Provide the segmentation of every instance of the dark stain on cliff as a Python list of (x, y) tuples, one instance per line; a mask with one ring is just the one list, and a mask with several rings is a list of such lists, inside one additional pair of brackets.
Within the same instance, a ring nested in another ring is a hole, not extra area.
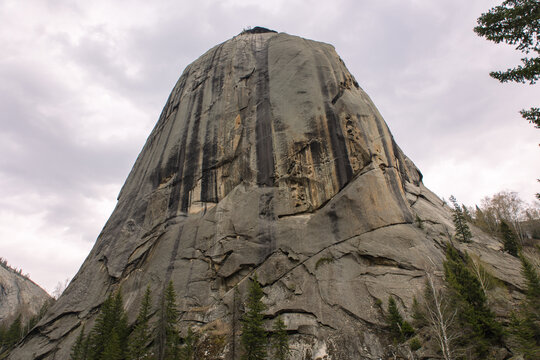
[(353, 174), (343, 133), (339, 118), (334, 109), (330, 101), (327, 100), (330, 98), (330, 92), (323, 73), (323, 66), (319, 62), (317, 65), (317, 73), (323, 96), (324, 102), (325, 115), (328, 127), (328, 134), (330, 142), (339, 189), (342, 189), (352, 178)]
[[(218, 130), (221, 117), (219, 117), (213, 121), (206, 121), (205, 134), (205, 140), (202, 151), (203, 161), (202, 159), (201, 197), (201, 201), (206, 202), (218, 202), (216, 167), (217, 159)], [(216, 51), (217, 54), (212, 61), (214, 65), (214, 70), (212, 78), (212, 95), (214, 96), (222, 91), (224, 80), (224, 70), (220, 61), (221, 57), (222, 45)], [(214, 99), (211, 99), (213, 104)]]
[(261, 186), (274, 186), (274, 160), (272, 126), (272, 118), (269, 94), (268, 49), (268, 41), (260, 50), (256, 48), (256, 43), (253, 41), (253, 50), (256, 60), (256, 87), (255, 92), (257, 101), (256, 108), (256, 144), (257, 166), (258, 171), (257, 176), (257, 184)]

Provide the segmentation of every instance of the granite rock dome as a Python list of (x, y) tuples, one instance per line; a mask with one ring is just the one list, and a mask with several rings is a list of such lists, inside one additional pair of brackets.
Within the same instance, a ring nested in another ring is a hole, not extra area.
[[(120, 193), (117, 206), (75, 278), (45, 318), (12, 353), (9, 359), (66, 359), (82, 325), (91, 328), (100, 305), (111, 291), (122, 288), (130, 323), (134, 321), (146, 285), (157, 295), (171, 279), (178, 294), (182, 325), (192, 325), (204, 332), (207, 341), (222, 337), (221, 347), (209, 358), (238, 359), (236, 331), (240, 302), (234, 289), (244, 294), (249, 278), (256, 273), (264, 291), (268, 322), (281, 314), (291, 337), (292, 359), (352, 359), (385, 357), (388, 342), (379, 301), (385, 304), (390, 294), (396, 297), (401, 311), (409, 317), (413, 297), (421, 293), (427, 272), (440, 278), (445, 245), (453, 228), (448, 207), (422, 184), (422, 174), (398, 147), (381, 115), (330, 45), (282, 33), (262, 31), (247, 31), (213, 48), (187, 67), (178, 81)], [(474, 242), (464, 246), (492, 267), (494, 275), (516, 291), (521, 287), (518, 260), (500, 251), (500, 243), (474, 228)], [(414, 224), (417, 217), (423, 220), (423, 230)]]

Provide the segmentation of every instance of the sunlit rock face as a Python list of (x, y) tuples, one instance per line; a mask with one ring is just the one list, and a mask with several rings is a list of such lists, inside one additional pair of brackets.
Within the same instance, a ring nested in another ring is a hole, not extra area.
[(0, 326), (9, 327), (16, 317), (20, 315), (23, 325), (32, 317), (38, 314), (42, 306), (53, 299), (40, 287), (33, 282), (27, 277), (16, 271), (5, 264), (0, 264)]
[[(389, 354), (383, 310), (390, 295), (395, 296), (404, 315), (409, 317), (413, 296), (421, 296), (427, 271), (438, 279), (442, 273), (443, 249), (453, 228), (447, 206), (423, 186), (420, 172), (401, 151), (376, 108), (330, 45), (255, 27), (215, 47), (186, 68), (175, 87), (119, 195), (118, 204), (76, 277), (45, 319), (11, 355), (11, 359), (27, 359), (30, 354), (40, 359), (65, 359), (83, 324), (90, 330), (100, 304), (112, 290), (122, 289), (130, 322), (134, 322), (144, 289), (150, 284), (156, 309), (164, 286), (172, 279), (177, 292), (183, 332), (190, 324), (204, 333), (201, 348), (211, 349), (209, 359), (238, 359), (241, 351), (239, 318), (249, 278), (256, 273), (265, 293), (268, 324), (280, 313), (290, 333), (291, 359), (355, 359), (384, 357)], [(499, 243), (473, 228), (474, 242), (466, 247), (492, 265), (496, 277), (519, 288), (519, 263), (501, 252)], [(414, 222), (421, 218), (422, 229)]]

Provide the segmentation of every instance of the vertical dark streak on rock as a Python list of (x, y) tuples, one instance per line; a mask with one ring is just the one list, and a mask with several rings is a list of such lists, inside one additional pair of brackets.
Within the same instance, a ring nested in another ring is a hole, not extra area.
[[(199, 137), (199, 131), (202, 113), (203, 104), (205, 99), (206, 78), (197, 89), (197, 95), (195, 95), (197, 102), (193, 116), (193, 123), (190, 142), (188, 146), (186, 160), (183, 165), (184, 167), (184, 175), (182, 179), (182, 190), (180, 208), (181, 212), (187, 212), (190, 204), (191, 191), (195, 184), (195, 177), (200, 169), (199, 162), (201, 153)], [(212, 57), (206, 64), (204, 71), (205, 76), (211, 69), (214, 65), (214, 61), (221, 46), (213, 52)]]
[(410, 179), (406, 171), (406, 163), (403, 154), (399, 148), (393, 137), (391, 138), (392, 142), (392, 146), (394, 154), (394, 155), (397, 159), (400, 175), (403, 178), (401, 179), (410, 182)]
[[(413, 218), (409, 206), (404, 198), (400, 185), (397, 182), (402, 180), (396, 176), (397, 169), (396, 168), (396, 172), (392, 171), (385, 171), (385, 177), (386, 181), (394, 196), (394, 197), (402, 211), (405, 221), (412, 222)], [(386, 157), (387, 162), (387, 166), (393, 166), (394, 162), (391, 157), (391, 153), (387, 139), (387, 134), (385, 134), (383, 122), (377, 115), (375, 121), (380, 139), (381, 139)]]
[(331, 227), (332, 235), (333, 233), (335, 239), (339, 239), (340, 238), (339, 233), (339, 218), (335, 210), (335, 204), (333, 204), (330, 208), (330, 209), (327, 213), (331, 223)]
[[(157, 188), (161, 182), (172, 174), (178, 171), (178, 160), (175, 155), (167, 160), (167, 164), (163, 168), (163, 160), (164, 154), (163, 149), (167, 149), (174, 127), (175, 121), (171, 121), (170, 126), (165, 143), (162, 148), (161, 151), (159, 162), (158, 161), (159, 166), (154, 173), (150, 175), (150, 179), (152, 182), (153, 189)], [(184, 77), (183, 75), (180, 80), (178, 96), (178, 100), (179, 102), (185, 90), (185, 85), (190, 73), (187, 69)], [(171, 113), (170, 116), (176, 117), (179, 105), (176, 108), (176, 113)], [(173, 102), (177, 100), (175, 96), (174, 98), (170, 99), (169, 102)]]
[[(369, 156), (370, 162), (373, 158), (373, 156), (372, 147), (373, 146), (367, 145), (371, 143), (365, 131), (361, 131), (362, 138), (367, 147), (367, 149)], [(363, 130), (363, 128), (362, 119), (365, 119), (370, 118), (366, 115), (362, 115), (358, 113), (357, 114), (358, 128)]]
[(339, 118), (329, 100), (330, 94), (325, 81), (325, 77), (321, 69), (322, 65), (318, 62), (317, 73), (324, 100), (325, 113), (328, 124), (328, 128), (331, 148), (334, 160), (335, 169), (339, 187), (341, 189), (351, 180), (353, 174), (341, 125)]
[(176, 215), (179, 205), (180, 201), (180, 193), (182, 184), (183, 172), (185, 160), (185, 152), (190, 123), (194, 97), (189, 95), (189, 98), (186, 114), (189, 116), (186, 118), (182, 133), (182, 138), (179, 146), (177, 155), (175, 156), (176, 162), (176, 171), (175, 176), (173, 181), (168, 204), (169, 204), (169, 217)]
[(256, 61), (256, 72), (257, 76), (256, 89), (256, 136), (257, 174), (257, 184), (261, 186), (274, 186), (274, 162), (272, 124), (272, 120), (270, 102), (268, 62), (268, 40), (261, 50), (256, 49), (257, 44), (254, 40), (253, 45), (253, 50)]
[[(205, 142), (203, 146), (203, 151), (201, 189), (201, 201), (206, 202), (218, 202), (216, 169), (212, 168), (216, 161), (218, 137), (217, 130), (220, 119), (220, 114), (217, 112), (217, 118), (212, 121), (206, 121), (205, 136)], [(212, 94), (213, 98), (217, 94), (221, 94), (221, 90), (224, 82), (224, 69), (223, 69), (220, 61), (221, 57), (222, 45), (220, 45), (216, 51), (217, 55), (215, 56), (216, 62), (212, 61), (214, 72), (213, 70), (212, 83)], [(216, 100), (212, 98), (211, 101)]]
[(200, 85), (197, 95), (197, 103), (193, 117), (193, 122), (190, 141), (188, 146), (186, 158), (183, 164), (183, 170), (184, 174), (182, 178), (182, 192), (180, 196), (180, 202), (179, 209), (183, 212), (187, 212), (190, 204), (190, 194), (194, 184), (194, 178), (199, 166), (198, 166), (200, 154), (199, 129), (202, 110), (202, 106), (204, 98), (205, 82)]

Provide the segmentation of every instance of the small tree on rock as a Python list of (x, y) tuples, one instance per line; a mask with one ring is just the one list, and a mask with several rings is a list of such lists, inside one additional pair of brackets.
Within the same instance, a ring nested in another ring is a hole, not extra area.
[(136, 325), (130, 337), (129, 354), (130, 359), (134, 360), (147, 359), (150, 354), (150, 350), (147, 347), (151, 340), (151, 335), (149, 325), (151, 306), (151, 292), (149, 287), (147, 287), (137, 317)]
[(264, 360), (267, 355), (266, 344), (267, 346), (267, 334), (263, 326), (263, 312), (266, 308), (266, 307), (261, 300), (264, 294), (255, 273), (255, 277), (251, 280), (245, 305), (246, 311), (242, 319), (242, 332), (241, 339), (244, 349), (243, 360)]
[(7, 331), (6, 336), (5, 344), (9, 347), (13, 347), (20, 339), (22, 335), (22, 326), (21, 315), (18, 315), (17, 317), (10, 326)]
[(88, 351), (88, 343), (87, 339), (84, 334), (85, 326), (84, 328), (84, 324), (74, 344), (71, 349), (71, 354), (70, 352), (71, 359), (69, 360), (85, 360), (87, 359)]
[(273, 335), (273, 341), (274, 359), (279, 360), (284, 360), (288, 358), (289, 352), (289, 347), (287, 333), (285, 324), (279, 315), (273, 325), (274, 334)]
[(405, 321), (400, 313), (394, 298), (390, 295), (388, 301), (388, 305), (387, 312), (388, 310), (387, 321), (394, 340), (402, 342), (406, 339), (414, 335), (414, 330), (410, 324), (406, 321)]
[(532, 263), (521, 253), (520, 257), (522, 268), (522, 273), (526, 281), (526, 298), (522, 303), (518, 312), (513, 314), (511, 325), (511, 332), (515, 340), (517, 340), (517, 350), (522, 353), (527, 360), (537, 359), (540, 358), (540, 278)]
[(121, 359), (127, 351), (127, 340), (129, 332), (127, 321), (127, 317), (123, 308), (123, 301), (120, 289), (116, 293), (111, 293), (101, 306), (100, 313), (97, 318), (94, 327), (89, 335), (88, 356), (90, 360), (97, 360), (114, 359), (118, 352)]
[(453, 246), (449, 244), (446, 251), (446, 261), (443, 263), (445, 271), (445, 279), (449, 287), (452, 291), (451, 294), (458, 308), (458, 312), (463, 328), (470, 331), (469, 339), (476, 349), (477, 356), (484, 357), (488, 351), (490, 344), (499, 343), (502, 335), (502, 329), (500, 324), (495, 320), (495, 316), (488, 306), (487, 302), (487, 298), (481, 285), (477, 278), (466, 266), (466, 261)]
[(500, 225), (500, 231), (503, 238), (504, 250), (505, 251), (512, 255), (517, 257), (519, 248), (518, 245), (516, 238), (513, 232), (508, 225), (504, 220), (501, 220)]
[(179, 359), (182, 360), (195, 360), (195, 345), (197, 341), (197, 336), (193, 331), (191, 325), (188, 329), (187, 335), (185, 339), (184, 340), (184, 345), (179, 351)]
[(170, 281), (163, 295), (159, 321), (158, 326), (158, 339), (159, 360), (176, 360), (179, 355), (179, 339), (180, 339), (177, 327), (178, 317), (179, 319), (179, 313), (176, 306), (176, 294), (172, 280)]
[(466, 217), (461, 206), (457, 202), (456, 198), (451, 195), (450, 200), (455, 208), (452, 211), (452, 217), (455, 228), (455, 236), (458, 241), (467, 243), (472, 241), (472, 234), (468, 225)]

